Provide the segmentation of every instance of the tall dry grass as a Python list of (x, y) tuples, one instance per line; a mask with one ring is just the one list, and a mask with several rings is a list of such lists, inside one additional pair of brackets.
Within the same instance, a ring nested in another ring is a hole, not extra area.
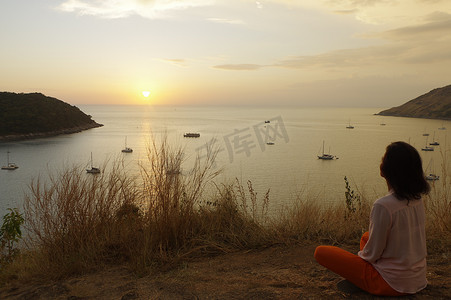
[[(286, 244), (309, 242), (333, 244), (357, 243), (362, 233), (367, 230), (371, 205), (375, 199), (368, 199), (352, 186), (343, 189), (343, 202), (325, 206), (321, 197), (301, 194), (277, 216), (268, 215), (269, 190), (263, 195), (257, 195), (250, 180), (244, 183), (237, 180), (220, 184), (214, 182), (219, 172), (213, 167), (218, 149), (208, 149), (207, 157), (196, 159), (191, 169), (183, 170), (185, 159), (183, 148), (172, 148), (164, 138), (160, 144), (153, 143), (149, 146), (148, 159), (140, 164), (141, 176), (135, 179), (126, 173), (120, 161), (101, 168), (110, 170), (98, 175), (86, 174), (83, 169), (75, 167), (54, 173), (44, 182), (38, 179), (31, 183), (29, 195), (25, 197), (24, 211), (28, 235), (24, 242), (26, 246), (12, 264), (0, 270), (0, 274), (4, 280), (13, 275), (22, 279), (37, 278), (59, 278), (95, 270), (107, 264), (126, 263), (138, 273), (147, 273), (152, 266), (170, 263), (189, 257), (263, 247), (281, 243)], [(449, 251), (450, 241), (450, 176), (444, 179), (444, 189), (432, 194), (425, 200), (428, 220), (428, 248), (434, 251)]]
[[(134, 181), (126, 175), (119, 162), (112, 166), (111, 171), (92, 176), (80, 168), (74, 167), (51, 174), (49, 179), (44, 183), (39, 178), (30, 184), (30, 194), (25, 197), (24, 205), (25, 221), (28, 236), (25, 241), (27, 247), (34, 250), (34, 255), (30, 259), (28, 268), (44, 271), (55, 276), (61, 276), (95, 268), (99, 264), (116, 259), (117, 253), (124, 253), (127, 245), (122, 235), (122, 226), (130, 209), (134, 207), (134, 201), (140, 193)], [(131, 223), (127, 225), (134, 227), (136, 224)]]
[(442, 170), (440, 180), (431, 182), (431, 192), (425, 199), (425, 205), (427, 221), (427, 225), (426, 229), (428, 241), (428, 252), (432, 253), (436, 252), (448, 254), (451, 248), (451, 149), (445, 145), (444, 149), (441, 150), (441, 166)]

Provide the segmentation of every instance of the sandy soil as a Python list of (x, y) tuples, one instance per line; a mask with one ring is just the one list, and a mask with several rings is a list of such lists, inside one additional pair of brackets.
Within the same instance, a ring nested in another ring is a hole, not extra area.
[[(56, 282), (43, 284), (15, 282), (0, 288), (0, 299), (120, 299), (124, 300), (131, 299), (338, 299), (342, 298), (363, 299), (379, 299), (362, 292), (351, 295), (344, 294), (336, 289), (336, 284), (341, 278), (317, 264), (313, 257), (315, 245), (298, 245), (296, 246), (276, 246), (262, 250), (246, 251), (225, 254), (213, 257), (205, 257), (183, 262), (174, 267), (158, 270), (144, 277), (137, 277), (127, 270), (126, 266), (111, 266), (101, 271)], [(428, 256), (428, 288), (413, 296), (403, 297), (409, 299), (451, 299), (451, 269), (448, 257), (441, 255), (440, 257)], [(380, 299), (390, 299), (385, 296)]]

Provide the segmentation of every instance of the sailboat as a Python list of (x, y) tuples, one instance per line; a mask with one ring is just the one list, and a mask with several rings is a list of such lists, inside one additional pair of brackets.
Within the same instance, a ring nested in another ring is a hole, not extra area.
[(90, 169), (86, 169), (86, 171), (87, 173), (96, 174), (100, 173), (100, 169), (96, 167), (93, 167), (92, 158), (92, 151), (91, 154), (91, 159), (90, 163), (91, 167)]
[(424, 131), (425, 133), (423, 133), (423, 136), (429, 136), (429, 133), (426, 133), (426, 128), (426, 126)]
[(429, 143), (429, 145), (436, 146), (440, 145), (439, 142), (435, 141), (435, 132), (434, 130), (433, 138), (433, 142), (431, 143)]
[(434, 148), (429, 146), (428, 147), (427, 139), (428, 139), (426, 136), (426, 140), (425, 147), (424, 147), (420, 150), (425, 151), (434, 151)]
[(432, 181), (439, 180), (439, 177), (441, 176), (437, 175), (436, 175), (432, 173), (431, 173), (427, 175), (426, 176), (426, 180)]
[(318, 155), (318, 159), (327, 160), (332, 160), (337, 157), (334, 157), (336, 156), (330, 154), (326, 154), (324, 151), (324, 142), (323, 140), (322, 155)]
[[(426, 176), (426, 180), (432, 181), (439, 180), (440, 176), (435, 174), (435, 173), (432, 172), (427, 175)], [(429, 170), (432, 164), (432, 159), (431, 159), (426, 170), (427, 171)]]
[(14, 170), (18, 168), (18, 167), (15, 163), (9, 162), (9, 153), (11, 152), (7, 151), (7, 164), (6, 166), (2, 166), (1, 169), (4, 170)]
[(125, 148), (121, 150), (123, 153), (132, 153), (133, 151), (133, 149), (129, 147), (127, 147), (127, 136), (125, 139)]
[(350, 123), (350, 119), (347, 127), (346, 125), (347, 130), (348, 129), (354, 129), (354, 125), (353, 127)]

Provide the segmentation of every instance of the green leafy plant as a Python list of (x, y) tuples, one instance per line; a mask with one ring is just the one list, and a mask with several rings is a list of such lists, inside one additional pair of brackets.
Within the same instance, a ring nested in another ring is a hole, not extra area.
[(346, 218), (352, 214), (356, 212), (358, 206), (359, 210), (361, 206), (361, 200), (360, 195), (359, 195), (352, 189), (346, 176), (344, 178), (345, 182), (345, 186), (346, 192), (345, 190), (346, 205), (347, 211), (345, 217)]
[(10, 212), (4, 215), (2, 225), (0, 229), (0, 250), (1, 260), (7, 262), (11, 260), (18, 252), (16, 245), (22, 237), (21, 227), (24, 222), (24, 218), (17, 208), (12, 209), (8, 208)]

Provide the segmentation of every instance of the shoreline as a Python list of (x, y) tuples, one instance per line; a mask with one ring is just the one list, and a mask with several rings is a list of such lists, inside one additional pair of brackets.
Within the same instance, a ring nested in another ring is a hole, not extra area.
[(104, 126), (103, 124), (99, 124), (95, 122), (93, 123), (75, 127), (58, 130), (52, 131), (42, 132), (23, 134), (17, 134), (0, 136), (0, 143), (28, 140), (41, 138), (50, 137), (66, 134), (71, 134), (81, 132), (87, 130)]
[(378, 116), (383, 116), (396, 117), (413, 118), (424, 119), (433, 120), (450, 121), (451, 121), (451, 118), (446, 118), (430, 117), (426, 117), (406, 115), (387, 114), (376, 113), (373, 115)]

